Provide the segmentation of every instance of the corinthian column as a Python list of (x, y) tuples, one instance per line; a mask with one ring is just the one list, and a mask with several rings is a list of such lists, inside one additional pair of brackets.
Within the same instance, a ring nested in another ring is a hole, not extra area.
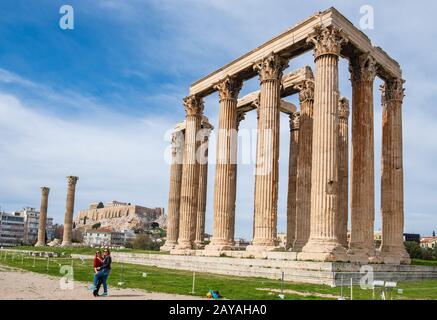
[(311, 219), (310, 238), (297, 258), (304, 260), (341, 261), (347, 261), (346, 251), (338, 241), (336, 231), (338, 183), (337, 146), (338, 142), (338, 102), (339, 98), (338, 81), (338, 61), (341, 47), (345, 40), (340, 31), (334, 27), (316, 28), (314, 34), (309, 37), (308, 41), (313, 43), (315, 47), (315, 65), (316, 63), (313, 127), (312, 170)]
[(381, 194), (382, 220), (382, 241), (381, 250), (382, 258), (385, 263), (393, 263), (397, 264), (402, 263), (408, 264), (411, 262), (408, 254), (405, 249), (403, 241), (404, 218), (403, 197), (403, 177), (402, 124), (402, 106), (404, 95), (403, 80), (399, 79), (393, 79), (385, 82), (382, 88), (383, 121), (382, 140), (382, 163)]
[(202, 142), (199, 150), (201, 155), (201, 159), (199, 161), (199, 189), (198, 194), (197, 217), (196, 227), (195, 244), (195, 249), (202, 249), (204, 246), (205, 224), (206, 201), (207, 195), (207, 186), (208, 164), (208, 148), (209, 138), (212, 127), (204, 118), (202, 125), (201, 138)]
[(300, 90), (299, 97), (301, 108), (300, 116), (299, 151), (297, 163), (297, 179), (296, 202), (296, 228), (295, 241), (293, 247), (293, 251), (300, 252), (307, 242), (309, 238), (310, 232), (311, 195), (311, 174), (312, 152), (313, 128), (314, 81), (308, 80), (299, 85), (298, 89)]
[(348, 247), (347, 231), (348, 227), (348, 169), (349, 151), (348, 147), (349, 143), (348, 125), (349, 113), (349, 102), (347, 98), (343, 97), (339, 100), (338, 119), (339, 119), (338, 126), (339, 135), (338, 136), (338, 172), (339, 182), (338, 205), (339, 216), (337, 220), (338, 224), (337, 229), (338, 234), (337, 235), (339, 241), (344, 247)]
[(255, 181), (254, 236), (252, 243), (246, 250), (271, 250), (275, 248), (277, 235), (277, 211), (278, 189), (278, 171), (279, 149), (279, 115), (280, 93), (281, 82), (283, 71), (288, 65), (286, 61), (275, 53), (272, 53), (253, 67), (259, 72), (261, 86), (259, 112)]
[(72, 232), (73, 216), (74, 210), (75, 192), (76, 184), (79, 178), (74, 176), (67, 177), (68, 185), (67, 190), (66, 209), (64, 221), (64, 225), (63, 238), (62, 246), (67, 247), (72, 245)]
[(42, 191), (41, 199), (40, 212), (38, 228), (38, 238), (37, 242), (35, 246), (45, 246), (46, 244), (46, 222), (47, 218), (48, 198), (50, 189), (47, 187), (41, 187), (41, 193)]
[(186, 114), (185, 142), (182, 174), (179, 231), (178, 243), (175, 249), (192, 249), (194, 244), (196, 228), (196, 222), (199, 182), (199, 164), (197, 160), (197, 149), (199, 145), (197, 134), (200, 128), (204, 109), (203, 100), (196, 96), (190, 96), (184, 99), (184, 103)]
[(184, 142), (184, 130), (174, 131), (172, 138), (172, 159), (170, 175), (170, 184), (168, 204), (167, 226), (166, 243), (159, 249), (162, 251), (169, 251), (174, 248), (177, 244), (179, 229), (179, 221), (181, 188), (183, 160)]
[(351, 233), (349, 254), (351, 261), (367, 263), (374, 255), (374, 150), (373, 84), (376, 73), (376, 66), (372, 57), (367, 54), (363, 54), (351, 59), (350, 64), (352, 87), (352, 159), (351, 182), (352, 187), (351, 202)]
[(209, 250), (229, 250), (234, 244), (234, 228), (233, 224), (235, 220), (236, 178), (237, 148), (237, 101), (239, 92), (242, 86), (242, 81), (236, 78), (231, 77), (227, 77), (214, 87), (219, 91), (220, 98), (219, 127), (217, 141), (217, 157), (214, 196), (214, 217), (213, 236), (211, 242), (206, 249)]
[(288, 188), (287, 203), (287, 222), (286, 245), (287, 250), (291, 248), (295, 240), (296, 226), (296, 191), (297, 169), (297, 162), (299, 151), (299, 123), (300, 115), (299, 111), (294, 113), (290, 114), (290, 140), (289, 163)]

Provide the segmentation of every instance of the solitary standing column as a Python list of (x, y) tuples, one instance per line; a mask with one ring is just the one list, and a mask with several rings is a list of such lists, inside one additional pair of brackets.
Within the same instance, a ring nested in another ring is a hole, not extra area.
[(217, 157), (214, 196), (214, 220), (213, 235), (211, 243), (205, 248), (208, 250), (229, 250), (234, 244), (233, 224), (235, 220), (236, 164), (237, 164), (237, 139), (238, 137), (236, 128), (237, 124), (237, 99), (242, 86), (242, 80), (232, 77), (227, 77), (214, 87), (219, 91), (220, 99), (219, 124), (217, 143)]
[(46, 244), (46, 222), (47, 218), (48, 198), (50, 189), (47, 187), (41, 187), (41, 193), (42, 191), (41, 199), (40, 212), (38, 230), (38, 238), (37, 242), (35, 246), (45, 246)]
[(296, 228), (296, 191), (297, 169), (297, 162), (299, 151), (299, 125), (300, 115), (299, 111), (294, 113), (290, 114), (290, 140), (289, 163), (288, 189), (287, 208), (287, 220), (286, 249), (291, 249), (295, 240)]
[(184, 143), (184, 130), (180, 130), (173, 133), (172, 138), (172, 159), (170, 177), (170, 184), (168, 206), (167, 226), (166, 243), (159, 249), (162, 251), (169, 251), (175, 247), (177, 243), (179, 230), (179, 217), (182, 175)]
[(300, 118), (299, 141), (299, 151), (297, 163), (297, 179), (296, 202), (296, 228), (295, 241), (292, 250), (299, 253), (308, 241), (310, 234), (311, 195), (311, 176), (312, 154), (313, 126), (314, 85), (313, 81), (307, 80), (299, 86), (299, 98), (301, 107)]
[(197, 160), (197, 148), (199, 145), (199, 141), (197, 141), (197, 134), (200, 128), (201, 124), (204, 106), (202, 99), (196, 96), (190, 96), (184, 99), (184, 103), (186, 114), (185, 144), (184, 155), (182, 179), (180, 211), (179, 230), (178, 244), (175, 248), (181, 250), (192, 249), (194, 244), (196, 227), (196, 220), (198, 196), (199, 178), (199, 164)]
[(351, 261), (365, 263), (374, 258), (374, 185), (374, 127), (373, 94), (373, 84), (376, 73), (376, 66), (373, 58), (366, 53), (351, 59), (350, 64), (352, 87), (352, 143), (351, 198), (351, 229), (350, 248), (348, 252)]
[(307, 40), (315, 45), (315, 62), (316, 66), (313, 131), (312, 168), (311, 219), (310, 239), (297, 257), (302, 260), (338, 261), (347, 261), (346, 249), (342, 247), (337, 238), (336, 229), (338, 185), (338, 164), (337, 155), (338, 133), (338, 102), (339, 98), (338, 81), (338, 62), (341, 46), (346, 40), (336, 27), (315, 28), (315, 33)]
[(347, 98), (343, 97), (339, 101), (339, 107), (338, 111), (339, 117), (338, 131), (339, 129), (338, 140), (338, 165), (339, 187), (338, 202), (339, 218), (337, 219), (338, 225), (337, 229), (339, 242), (347, 249), (348, 245), (347, 233), (348, 227), (348, 171), (349, 151), (348, 147), (349, 145), (348, 122), (350, 112), (349, 111), (349, 102)]
[(254, 238), (251, 245), (246, 250), (260, 251), (269, 250), (274, 249), (277, 243), (277, 211), (278, 189), (279, 143), (279, 130), (280, 124), (279, 119), (280, 89), (283, 70), (288, 66), (286, 60), (274, 53), (272, 53), (254, 66), (259, 73), (261, 84), (258, 129), (256, 169), (255, 176), (255, 191)]
[(75, 192), (76, 184), (79, 178), (74, 176), (67, 177), (68, 184), (66, 204), (66, 211), (64, 220), (64, 224), (63, 239), (62, 246), (67, 247), (72, 245), (72, 232), (73, 216), (74, 210)]
[(402, 134), (402, 104), (404, 96), (403, 80), (399, 79), (387, 80), (382, 88), (383, 123), (382, 139), (382, 168), (381, 191), (382, 221), (382, 241), (381, 250), (382, 258), (385, 263), (393, 263), (397, 264), (401, 263), (408, 264), (411, 262), (403, 242), (404, 217), (403, 198), (403, 167)]
[(207, 186), (208, 164), (208, 148), (209, 138), (212, 127), (210, 124), (204, 121), (202, 124), (202, 143), (199, 150), (201, 155), (202, 159), (199, 159), (200, 163), (199, 164), (199, 189), (198, 194), (197, 217), (196, 227), (195, 246), (196, 249), (202, 249), (204, 246), (205, 224), (206, 201), (207, 195)]

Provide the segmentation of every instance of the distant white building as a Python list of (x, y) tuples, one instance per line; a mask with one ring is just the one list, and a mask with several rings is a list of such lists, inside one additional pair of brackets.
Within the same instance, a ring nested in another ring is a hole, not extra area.
[(23, 244), (24, 232), (24, 217), (18, 213), (10, 213), (0, 212), (0, 247), (10, 247), (17, 246)]
[(101, 228), (99, 229), (92, 229), (84, 231), (83, 243), (88, 246), (97, 247), (106, 246), (113, 247), (117, 247), (124, 246), (126, 241), (126, 237), (124, 232), (115, 232), (110, 228)]
[[(23, 243), (26, 245), (35, 245), (37, 241), (38, 235), (39, 220), (40, 212), (35, 209), (36, 208), (26, 207), (20, 213), (24, 218), (24, 230)], [(53, 218), (47, 217), (46, 224), (46, 232), (47, 242), (54, 240), (54, 235)]]
[(433, 249), (436, 245), (437, 247), (437, 237), (435, 236), (430, 236), (426, 237), (422, 237), (422, 238), (420, 241), (420, 246), (424, 248), (429, 248)]

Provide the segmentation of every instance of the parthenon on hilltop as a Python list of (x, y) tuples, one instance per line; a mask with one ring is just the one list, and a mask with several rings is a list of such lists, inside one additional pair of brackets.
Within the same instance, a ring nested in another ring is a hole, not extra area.
[[(290, 115), (290, 143), (287, 206), (287, 254), (295, 254), (296, 260), (331, 261), (369, 263), (408, 264), (410, 259), (403, 245), (404, 214), (403, 209), (402, 108), (404, 93), (404, 82), (399, 64), (380, 48), (373, 46), (369, 38), (335, 9), (331, 8), (312, 16), (237, 59), (192, 84), (184, 103), (187, 119), (174, 130), (166, 245), (161, 249), (174, 254), (207, 255), (218, 256), (234, 250), (237, 162), (237, 137), (240, 123), (247, 112), (257, 109), (257, 149), (254, 192), (253, 239), (243, 255), (261, 256), (277, 248), (277, 214), (279, 167), (279, 123), (280, 111)], [(207, 150), (209, 132), (213, 129), (204, 115), (203, 98), (214, 92), (219, 92), (219, 121), (215, 129), (217, 133), (217, 158), (215, 172), (212, 242), (205, 246), (203, 237), (205, 220), (207, 163), (198, 160), (198, 147)], [(374, 179), (374, 126), (373, 85), (376, 76), (383, 80), (381, 96), (383, 114), (382, 125), (381, 211), (382, 215), (382, 243), (380, 248), (374, 247), (375, 190)], [(339, 58), (348, 59), (352, 86), (351, 109), (348, 99), (339, 94)], [(314, 53), (314, 71), (306, 66), (284, 75), (290, 61), (309, 50)], [(256, 76), (260, 79), (260, 90), (241, 98), (239, 94), (244, 82)], [(300, 108), (281, 99), (295, 94), (299, 95)], [(351, 116), (352, 137), (349, 145), (349, 112)], [(350, 239), (346, 236), (349, 223), (351, 228)], [(349, 147), (352, 151), (349, 167)], [(349, 205), (349, 184), (351, 192)]]

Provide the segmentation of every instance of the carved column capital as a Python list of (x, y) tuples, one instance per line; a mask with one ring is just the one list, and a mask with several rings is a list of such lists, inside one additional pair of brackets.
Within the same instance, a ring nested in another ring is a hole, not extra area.
[(292, 131), (299, 130), (300, 124), (300, 112), (293, 112), (295, 113), (290, 114), (290, 130)]
[(343, 34), (341, 29), (332, 26), (326, 27), (316, 26), (313, 33), (308, 36), (307, 42), (314, 44), (315, 48), (314, 55), (315, 59), (323, 55), (335, 55), (339, 56), (341, 51), (342, 45), (346, 44), (348, 41)]
[(281, 81), (284, 69), (288, 68), (288, 60), (284, 59), (277, 54), (273, 52), (260, 61), (254, 64), (254, 69), (259, 73), (260, 83), (271, 80)]
[(401, 105), (403, 101), (404, 96), (405, 96), (404, 92), (405, 92), (404, 86), (405, 80), (397, 78), (396, 79), (386, 80), (384, 84), (380, 86), (382, 87), (381, 88), (382, 96), (381, 94), (382, 103), (383, 105), (387, 105), (387, 103), (391, 101), (395, 101), (400, 102), (399, 105)]
[(50, 190), (50, 188), (48, 187), (41, 187), (41, 191), (43, 195), (48, 195)]
[(79, 179), (78, 177), (74, 176), (68, 176), (67, 179), (68, 185), (71, 186), (75, 186), (77, 182)]
[(354, 81), (358, 81), (373, 82), (375, 78), (377, 69), (375, 60), (370, 54), (366, 53), (357, 56), (350, 59), (349, 68), (351, 75), (351, 79), (354, 83)]
[(238, 96), (243, 84), (242, 80), (236, 77), (230, 76), (225, 77), (225, 78), (215, 85), (214, 84), (214, 89), (218, 91), (220, 97), (220, 101), (225, 100), (235, 100), (239, 97)]
[(346, 97), (341, 97), (339, 100), (338, 117), (344, 119), (348, 119), (350, 114), (349, 101)]
[(301, 104), (308, 101), (313, 102), (314, 100), (314, 81), (310, 80), (305, 80), (300, 83), (301, 84), (296, 85), (296, 87), (299, 91), (299, 100)]
[(187, 116), (196, 116), (200, 117), (203, 113), (204, 107), (203, 99), (197, 96), (193, 95), (186, 97), (183, 101), (185, 109)]

